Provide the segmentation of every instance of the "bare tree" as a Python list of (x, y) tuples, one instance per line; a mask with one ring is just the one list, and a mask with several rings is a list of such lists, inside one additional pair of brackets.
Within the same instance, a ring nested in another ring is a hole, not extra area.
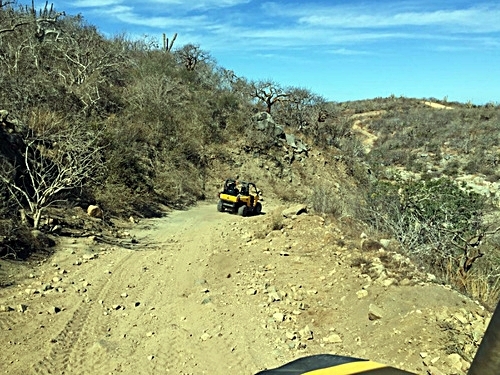
[(279, 108), (280, 119), (283, 123), (301, 130), (308, 127), (312, 123), (317, 121), (318, 114), (321, 106), (325, 101), (321, 96), (314, 94), (309, 89), (294, 87), (292, 87), (287, 90), (287, 97), (280, 102)]
[(496, 233), (500, 231), (500, 226), (495, 229), (489, 231), (484, 228), (480, 228), (477, 232), (475, 236), (465, 238), (458, 233), (451, 242), (457, 249), (461, 250), (461, 257), (460, 266), (458, 270), (458, 274), (459, 278), (465, 287), (469, 272), (476, 260), (477, 260), (485, 255), (481, 250), (481, 245), (486, 237), (495, 235)]
[(14, 1), (4, 1), (0, 0), (0, 8), (7, 7), (9, 5), (15, 4), (14, 3)]
[(10, 163), (4, 163), (0, 175), (0, 180), (6, 187), (22, 211), (27, 205), (33, 220), (33, 227), (38, 229), (41, 216), (45, 209), (64, 198), (64, 194), (73, 189), (81, 187), (86, 181), (91, 180), (102, 164), (100, 157), (102, 147), (97, 144), (96, 137), (89, 138), (85, 133), (74, 128), (64, 128), (59, 124), (53, 124), (48, 126), (28, 130), (22, 140), (13, 146), (18, 154)]
[(271, 113), (272, 106), (281, 100), (288, 97), (289, 95), (286, 90), (276, 83), (272, 81), (261, 81), (252, 83), (253, 97), (258, 99), (264, 102), (266, 106), (266, 112)]
[(99, 104), (105, 94), (110, 88), (120, 85), (121, 73), (120, 68), (126, 66), (128, 59), (125, 52), (119, 43), (113, 43), (105, 39), (94, 27), (81, 25), (81, 17), (67, 17), (63, 26), (65, 42), (52, 46), (52, 51), (54, 63), (50, 73), (52, 77), (56, 79), (81, 101), (83, 107), (82, 111), (88, 115), (93, 111), (99, 112)]
[(21, 72), (30, 71), (34, 68), (38, 70), (43, 64), (44, 59), (50, 60), (49, 54), (45, 47), (46, 43), (50, 43), (57, 41), (62, 32), (60, 28), (61, 18), (65, 13), (56, 11), (52, 5), (47, 2), (44, 7), (37, 12), (34, 7), (34, 2), (31, 7), (25, 6), (15, 10), (12, 6), (0, 7), (0, 37), (1, 43), (4, 47), (0, 54), (0, 65), (2, 65), (2, 70), (10, 74), (17, 74)]
[(207, 52), (202, 50), (199, 45), (192, 44), (188, 44), (183, 46), (183, 47), (176, 51), (176, 54), (180, 59), (188, 71), (194, 71), (199, 63), (204, 62), (211, 60), (211, 55)]

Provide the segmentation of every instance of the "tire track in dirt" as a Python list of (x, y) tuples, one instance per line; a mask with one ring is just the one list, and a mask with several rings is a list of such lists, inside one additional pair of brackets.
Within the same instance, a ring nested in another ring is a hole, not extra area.
[[(69, 373), (73, 374), (88, 373), (88, 367), (86, 363), (88, 359), (84, 354), (90, 332), (93, 331), (93, 325), (88, 323), (96, 319), (96, 302), (108, 293), (110, 289), (114, 287), (117, 276), (122, 275), (126, 270), (126, 266), (131, 260), (133, 252), (128, 251), (113, 268), (112, 276), (104, 280), (103, 286), (98, 283), (92, 285), (93, 289), (99, 289), (97, 295), (93, 298), (91, 303), (80, 302), (63, 329), (56, 337), (51, 340), (52, 346), (48, 354), (44, 359), (34, 366), (34, 372), (37, 374), (62, 374)], [(91, 358), (93, 362), (101, 363), (105, 361), (99, 356)]]
[[(3, 374), (72, 374), (254, 374), (265, 368), (276, 367), (299, 356), (329, 352), (376, 360), (383, 363), (405, 365), (410, 371), (424, 372), (420, 351), (425, 350), (431, 358), (442, 358), (439, 368), (448, 369), (443, 344), (459, 342), (441, 329), (443, 323), (453, 323), (453, 333), (462, 340), (475, 326), (475, 320), (486, 316), (474, 303), (439, 286), (423, 284), (418, 286), (389, 285), (367, 279), (361, 267), (353, 269), (353, 261), (360, 257), (371, 262), (366, 250), (358, 249), (358, 236), (338, 247), (333, 240), (342, 232), (335, 226), (323, 227), (321, 218), (307, 215), (283, 222), (283, 230), (268, 232), (274, 216), (241, 218), (233, 215), (217, 213), (214, 204), (172, 213), (164, 218), (145, 221), (132, 229), (139, 244), (146, 243), (139, 251), (112, 249), (87, 242), (80, 242), (71, 253), (66, 247), (38, 270), (40, 277), (2, 292), (2, 304), (16, 305), (28, 300), (28, 310), (23, 314), (16, 311), (0, 313), (0, 327), (11, 330), (4, 331)], [(52, 280), (55, 269), (58, 289), (33, 296), (20, 288)], [(368, 315), (371, 303), (382, 307), (385, 315), (376, 324), (370, 322)], [(341, 338), (340, 344), (325, 341), (333, 332)], [(81, 290), (80, 282), (90, 282), (86, 291)], [(363, 289), (369, 294), (361, 299), (357, 293)], [(306, 338), (296, 335), (306, 328)], [(373, 255), (387, 254), (378, 249)], [(387, 262), (384, 270), (392, 272)], [(466, 326), (459, 322), (467, 318)]]
[[(147, 222), (148, 228), (136, 228), (140, 236), (139, 243), (149, 243), (145, 249), (133, 251), (118, 249), (100, 255), (85, 268), (80, 268), (75, 277), (83, 277), (91, 283), (72, 311), (67, 311), (69, 318), (53, 336), (48, 353), (31, 368), (35, 374), (59, 374), (162, 373), (167, 371), (183, 374), (207, 374), (226, 373), (253, 374), (257, 367), (255, 358), (246, 349), (252, 342), (252, 337), (246, 336), (238, 326), (245, 323), (231, 317), (239, 306), (234, 306), (216, 289), (212, 290), (215, 280), (211, 263), (213, 254), (221, 251), (221, 227), (225, 231), (233, 222), (246, 219), (231, 215), (218, 213), (213, 205), (203, 205), (186, 212), (175, 212), (165, 218)], [(244, 321), (248, 315), (235, 314)], [(242, 240), (235, 237), (236, 244)]]
[(130, 280), (129, 276), (132, 269), (140, 267), (139, 259), (144, 255), (137, 251), (123, 250), (119, 251), (127, 251), (127, 255), (112, 269), (110, 277), (102, 283), (96, 285), (99, 290), (98, 295), (93, 299), (93, 303), (89, 309), (90, 313), (86, 322), (86, 328), (79, 340), (79, 350), (72, 350), (70, 361), (71, 366), (75, 365), (77, 367), (71, 369), (71, 374), (102, 373), (109, 373), (115, 368), (109, 361), (109, 356), (114, 354), (119, 348), (118, 344), (110, 340), (108, 332), (110, 331), (114, 321), (123, 318), (115, 316), (124, 311), (125, 305), (120, 299), (121, 294)]
[[(225, 321), (225, 314), (230, 314), (223, 305), (218, 303), (217, 291), (211, 292), (211, 282), (212, 276), (207, 273), (213, 252), (219, 248), (220, 238), (219, 226), (226, 227), (230, 222), (241, 219), (232, 215), (218, 213), (214, 206), (203, 205), (193, 209), (178, 218), (172, 218), (168, 226), (164, 222), (158, 223), (158, 227), (148, 235), (158, 242), (166, 244), (162, 249), (155, 252), (156, 257), (151, 259), (157, 262), (162, 257), (162, 267), (168, 268), (160, 282), (163, 297), (155, 301), (156, 310), (159, 318), (153, 329), (156, 333), (145, 346), (154, 357), (150, 365), (151, 373), (169, 370), (186, 374), (202, 374), (229, 373), (250, 374), (255, 367), (253, 360), (243, 349), (240, 338), (233, 334), (233, 327), (228, 327)], [(152, 295), (158, 286), (154, 283), (150, 283), (141, 294)]]
[[(152, 373), (168, 370), (176, 373), (180, 371), (187, 374), (215, 374), (219, 373), (252, 374), (255, 366), (242, 347), (239, 335), (235, 335), (231, 328), (222, 321), (223, 315), (217, 312), (217, 308), (209, 306), (203, 306), (199, 303), (190, 302), (184, 305), (184, 312), (189, 317), (180, 317), (172, 310), (174, 316), (179, 323), (170, 322), (160, 329), (160, 333), (151, 346), (156, 346), (155, 351), (151, 351), (155, 357), (152, 367)], [(202, 318), (203, 322), (199, 323)]]
[(11, 312), (1, 312), (0, 315), (0, 331), (7, 331), (11, 329), (11, 327), (17, 324), (21, 324), (27, 320), (29, 319), (25, 316), (19, 317), (20, 313), (13, 311), (9, 311)]

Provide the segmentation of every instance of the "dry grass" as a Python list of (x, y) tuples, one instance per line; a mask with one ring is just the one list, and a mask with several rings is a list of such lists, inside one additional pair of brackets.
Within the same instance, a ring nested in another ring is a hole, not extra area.
[(282, 209), (274, 209), (270, 214), (271, 221), (270, 226), (271, 230), (280, 230), (282, 229), (284, 225), (283, 220)]
[(310, 199), (311, 206), (316, 213), (331, 215), (336, 216), (340, 216), (343, 211), (342, 207), (342, 203), (339, 199), (339, 195), (332, 186), (329, 186), (325, 184), (321, 184), (314, 186)]
[(363, 256), (360, 256), (353, 258), (350, 263), (350, 266), (353, 267), (357, 267), (362, 269), (366, 267), (371, 265), (372, 261), (368, 258)]
[(456, 286), (460, 291), (479, 301), (491, 309), (495, 307), (500, 299), (500, 279), (498, 275), (498, 270), (493, 269), (486, 264), (477, 263), (465, 276), (459, 271), (456, 262), (450, 261), (447, 265), (444, 277), (446, 283)]

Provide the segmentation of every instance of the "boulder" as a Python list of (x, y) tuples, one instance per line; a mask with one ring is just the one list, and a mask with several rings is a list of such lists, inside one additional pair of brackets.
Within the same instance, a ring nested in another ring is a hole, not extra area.
[(6, 121), (9, 114), (10, 113), (6, 110), (0, 110), (0, 122), (4, 122)]
[(377, 306), (373, 304), (370, 304), (369, 308), (368, 315), (369, 320), (377, 320), (382, 318), (383, 316), (383, 311)]
[(332, 344), (342, 343), (343, 341), (339, 334), (332, 334), (328, 336), (323, 338), (323, 342), (328, 343), (334, 343)]
[(369, 239), (362, 239), (360, 244), (361, 250), (366, 251), (376, 251), (384, 247), (383, 246), (380, 242), (379, 242), (375, 240)]
[(255, 130), (261, 131), (267, 134), (271, 137), (276, 138), (283, 138), (285, 133), (282, 127), (276, 124), (274, 120), (270, 114), (266, 112), (261, 112), (256, 114), (252, 117), (252, 121), (254, 125)]
[(307, 145), (300, 140), (296, 140), (296, 150), (298, 153), (302, 153), (302, 152), (307, 154), (308, 150), (309, 152)]
[(381, 245), (382, 245), (384, 249), (391, 250), (393, 247), (394, 249), (394, 244), (395, 240), (391, 239), (380, 239), (379, 241)]
[(283, 217), (288, 218), (294, 216), (299, 215), (303, 213), (307, 213), (307, 206), (304, 204), (300, 204), (289, 208), (282, 211), (282, 216), (285, 216)]
[(313, 340), (314, 336), (313, 332), (307, 324), (305, 327), (298, 332), (302, 340)]
[(356, 292), (357, 298), (360, 299), (364, 298), (368, 296), (368, 291), (363, 289), (364, 290), (358, 290), (360, 291)]
[(260, 112), (252, 116), (252, 120), (257, 123), (264, 122), (272, 122), (274, 125), (274, 121), (271, 115), (267, 112)]
[(10, 136), (7, 137), (7, 141), (10, 143), (16, 144), (23, 143), (23, 141), (21, 140), (19, 135), (16, 135), (12, 134), (14, 130), (15, 126), (19, 125), (17, 120), (10, 120), (8, 119), (9, 113), (9, 111), (5, 110), (0, 110), (0, 124), (3, 128), (4, 126), (8, 132)]
[(286, 134), (286, 141), (289, 146), (293, 148), (297, 148), (296, 141), (296, 139), (294, 135), (292, 134)]
[(273, 130), (273, 136), (276, 138), (283, 138), (283, 137), (285, 133), (283, 127), (279, 125), (276, 125)]
[(285, 134), (285, 138), (288, 145), (294, 149), (294, 152), (299, 153), (303, 153), (301, 152), (307, 153), (308, 151), (307, 145), (300, 140), (296, 138), (294, 134)]
[(10, 306), (4, 305), (0, 305), (0, 312), (6, 312), (15, 311), (13, 310), (15, 309)]
[(99, 206), (93, 205), (89, 205), (87, 212), (88, 216), (96, 218), (103, 218), (103, 212)]

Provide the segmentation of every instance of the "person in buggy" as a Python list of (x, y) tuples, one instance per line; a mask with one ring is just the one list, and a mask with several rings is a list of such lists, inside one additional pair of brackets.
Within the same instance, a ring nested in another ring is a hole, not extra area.
[(230, 181), (227, 186), (227, 194), (233, 195), (236, 196), (240, 194), (239, 190), (237, 186), (237, 181)]

